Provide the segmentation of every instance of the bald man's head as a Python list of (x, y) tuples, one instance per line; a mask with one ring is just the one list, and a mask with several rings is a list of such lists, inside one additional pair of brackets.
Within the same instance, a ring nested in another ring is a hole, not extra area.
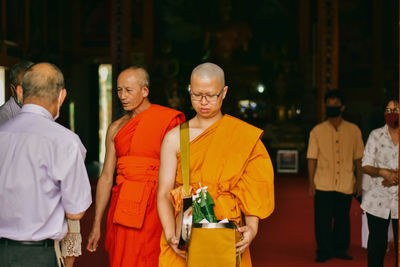
[(44, 101), (50, 104), (57, 100), (60, 92), (64, 87), (64, 78), (62, 73), (58, 67), (50, 63), (37, 63), (27, 69), (22, 79), (22, 86), (24, 91), (23, 95), (24, 99), (31, 97), (39, 98)]
[(147, 71), (142, 67), (136, 66), (132, 66), (127, 68), (120, 73), (120, 75), (122, 74), (126, 75), (124, 74), (132, 73), (135, 77), (137, 81), (137, 82), (140, 86), (141, 87), (145, 87), (149, 88), (149, 83), (150, 83), (149, 79), (149, 75)]
[(207, 62), (197, 66), (192, 72), (191, 77), (191, 79), (195, 76), (202, 79), (210, 79), (217, 78), (217, 79), (220, 83), (221, 87), (225, 86), (225, 82), (224, 71), (218, 65), (211, 63)]

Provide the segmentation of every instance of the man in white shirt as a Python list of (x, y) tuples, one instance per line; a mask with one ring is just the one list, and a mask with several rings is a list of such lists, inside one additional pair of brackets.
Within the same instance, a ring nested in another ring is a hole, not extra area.
[(0, 125), (6, 121), (16, 116), (20, 111), (22, 105), (23, 95), (23, 90), (21, 84), (22, 77), (24, 73), (29, 67), (33, 65), (33, 63), (29, 61), (21, 61), (13, 66), (10, 70), (10, 90), (12, 95), (9, 99), (4, 105), (0, 106)]
[(59, 240), (64, 237), (68, 230), (66, 219), (80, 220), (92, 202), (90, 186), (84, 163), (86, 151), (77, 135), (53, 121), (58, 117), (60, 108), (66, 96), (66, 92), (63, 75), (57, 67), (48, 63), (39, 63), (29, 68), (25, 73), (22, 80), (22, 86), (24, 90), (24, 104), (20, 113), (0, 126), (0, 262), (6, 266), (57, 266), (54, 250), (54, 240)]

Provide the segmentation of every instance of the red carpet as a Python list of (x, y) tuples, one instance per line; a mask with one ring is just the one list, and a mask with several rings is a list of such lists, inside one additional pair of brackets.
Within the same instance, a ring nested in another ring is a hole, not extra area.
[[(271, 216), (260, 223), (258, 235), (252, 244), (252, 252), (253, 266), (258, 267), (268, 266), (277, 267), (289, 267), (293, 266), (300, 267), (322, 266), (326, 267), (367, 266), (367, 254), (365, 249), (361, 248), (361, 210), (357, 201), (353, 201), (351, 212), (351, 246), (348, 254), (353, 255), (353, 260), (347, 261), (337, 259), (333, 259), (323, 263), (318, 263), (314, 262), (315, 254), (315, 246), (313, 216), (313, 202), (312, 198), (308, 196), (307, 179), (305, 175), (277, 175), (276, 180), (276, 207), (274, 212)], [(91, 254), (86, 250), (87, 238), (91, 225), (91, 221), (94, 215), (94, 206), (93, 204), (83, 219), (81, 224), (83, 239), (83, 255), (76, 260), (75, 266), (81, 267), (94, 266), (99, 267), (108, 266), (107, 254), (104, 250), (105, 217), (103, 221), (102, 240), (97, 252)], [(385, 258), (385, 267), (394, 267), (394, 249), (392, 245), (389, 252)]]
[[(367, 251), (361, 247), (361, 210), (357, 201), (353, 199), (351, 211), (351, 246), (348, 252), (353, 256), (353, 260), (349, 261), (337, 259), (333, 259), (323, 263), (318, 263), (314, 262), (316, 245), (314, 235), (313, 200), (308, 194), (308, 187), (306, 175), (278, 175), (275, 182), (276, 187), (276, 207), (275, 211), (271, 216), (260, 223), (259, 232), (258, 236), (252, 244), (252, 253), (253, 265), (256, 267), (266, 266), (281, 267), (288, 267), (292, 266), (301, 267), (323, 266), (328, 267), (338, 266), (342, 267), (351, 266), (367, 266)], [(391, 267), (395, 266), (395, 258), (393, 245), (385, 258), (385, 266)]]

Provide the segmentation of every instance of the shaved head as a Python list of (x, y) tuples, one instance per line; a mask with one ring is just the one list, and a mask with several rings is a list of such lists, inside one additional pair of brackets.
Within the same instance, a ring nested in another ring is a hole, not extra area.
[(215, 78), (219, 81), (221, 86), (225, 86), (225, 84), (224, 71), (218, 65), (211, 63), (207, 62), (197, 66), (192, 72), (191, 77), (191, 79), (195, 76), (202, 79), (211, 79)]
[(50, 63), (38, 63), (28, 68), (23, 76), (22, 81), (22, 86), (24, 91), (23, 95), (24, 99), (31, 97), (35, 97), (39, 98), (48, 103), (52, 103), (57, 99), (60, 92), (64, 87), (64, 78), (62, 73), (58, 67)]
[(120, 75), (124, 73), (125, 74), (135, 73), (134, 74), (135, 76), (139, 85), (142, 87), (147, 87), (148, 89), (150, 81), (149, 80), (149, 75), (147, 71), (142, 67), (136, 66), (132, 66), (127, 68), (120, 73)]

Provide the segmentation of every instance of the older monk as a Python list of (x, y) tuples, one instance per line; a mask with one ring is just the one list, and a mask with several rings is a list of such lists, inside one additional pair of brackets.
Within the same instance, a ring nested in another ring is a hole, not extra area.
[[(97, 185), (95, 218), (88, 242), (87, 249), (92, 252), (96, 250), (100, 236), (100, 224), (112, 190), (111, 201), (107, 220), (106, 249), (109, 254), (109, 260), (110, 266), (130, 266), (142, 267), (157, 266), (160, 249), (159, 243), (162, 229), (158, 216), (156, 206), (156, 194), (158, 182), (159, 159), (161, 143), (165, 134), (170, 130), (184, 121), (184, 114), (175, 110), (150, 103), (148, 98), (149, 90), (149, 78), (146, 70), (140, 67), (130, 67), (120, 73), (117, 82), (118, 96), (127, 114), (112, 123), (107, 131), (105, 164)], [(116, 184), (112, 189), (115, 166), (117, 170)]]

